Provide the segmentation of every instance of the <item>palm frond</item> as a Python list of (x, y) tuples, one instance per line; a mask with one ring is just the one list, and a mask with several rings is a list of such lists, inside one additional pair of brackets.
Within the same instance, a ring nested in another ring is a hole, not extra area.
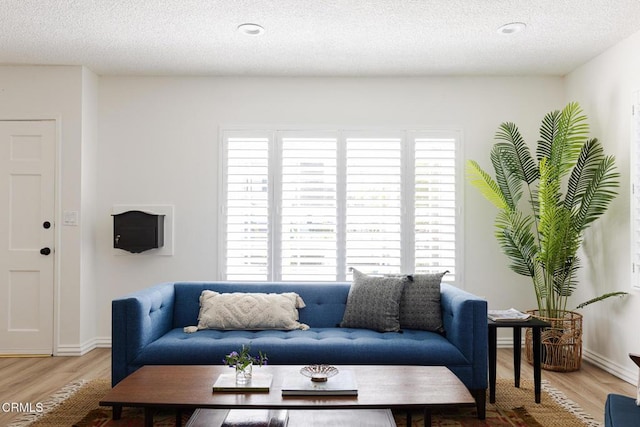
[(518, 274), (526, 276), (533, 277), (534, 273), (534, 267), (533, 263), (538, 249), (536, 243), (535, 238), (531, 230), (533, 223), (531, 216), (526, 216), (519, 212), (505, 210), (498, 213), (495, 224), (496, 230), (495, 235), (503, 251), (510, 260), (509, 268)]
[(556, 295), (566, 298), (572, 295), (578, 284), (577, 281), (577, 273), (580, 268), (580, 262), (579, 257), (575, 256), (566, 259), (564, 265), (553, 273), (553, 288)]
[[(562, 207), (552, 212), (547, 211), (545, 214), (541, 215), (540, 236), (540, 246), (539, 257), (545, 268), (554, 277), (568, 267), (567, 262), (573, 258), (579, 244), (579, 236), (571, 229), (571, 217), (570, 212)], [(545, 218), (544, 225), (542, 219)]]
[(589, 139), (582, 147), (579, 156), (568, 181), (567, 193), (565, 197), (565, 208), (572, 209), (581, 202), (583, 196), (587, 190), (590, 183), (601, 161), (604, 157), (602, 146), (598, 143), (597, 139)]
[(586, 117), (577, 103), (570, 103), (562, 110), (557, 123), (557, 131), (552, 146), (550, 160), (559, 178), (570, 172), (578, 157), (583, 144), (586, 142), (589, 129)]
[(538, 307), (542, 309), (542, 301), (548, 297), (547, 291), (551, 290), (546, 287), (545, 279), (544, 281), (545, 274), (544, 267), (542, 263), (540, 262), (538, 256), (533, 260), (534, 266), (534, 272), (533, 281), (535, 294), (537, 298), (538, 302)]
[(522, 194), (522, 181), (517, 172), (513, 171), (512, 167), (506, 160), (509, 156), (508, 152), (509, 148), (502, 147), (498, 144), (495, 144), (490, 154), (491, 161), (493, 165), (495, 173), (495, 180), (499, 187), (506, 202), (511, 210), (516, 209)]
[(544, 266), (546, 271), (551, 275), (552, 281), (549, 286), (553, 285), (556, 292), (561, 295), (568, 295), (564, 289), (570, 289), (575, 276), (576, 271), (579, 266), (578, 258), (576, 254), (581, 243), (581, 235), (574, 230), (571, 226), (572, 222), (570, 211), (561, 206), (552, 212), (547, 211), (540, 217), (545, 219), (544, 226), (540, 226), (540, 253), (539, 257)]
[(542, 158), (539, 165), (540, 169), (540, 180), (538, 189), (539, 217), (539, 232), (543, 235), (552, 235), (556, 226), (556, 222), (560, 219), (560, 182), (555, 175), (554, 169), (550, 160), (546, 158)]
[(520, 180), (524, 181), (528, 184), (532, 184), (539, 177), (537, 167), (531, 155), (529, 148), (525, 142), (519, 130), (515, 124), (510, 122), (506, 122), (501, 124), (495, 138), (505, 142), (496, 144), (502, 148), (505, 163), (509, 165), (510, 169)]
[(573, 227), (577, 230), (582, 231), (606, 212), (610, 203), (618, 193), (614, 189), (619, 187), (618, 179), (621, 175), (615, 171), (615, 160), (613, 156), (608, 156), (603, 158), (595, 169), (590, 179), (585, 185), (584, 195), (582, 195), (578, 212), (574, 215)]
[(506, 209), (509, 205), (497, 183), (492, 179), (490, 175), (483, 170), (478, 163), (472, 160), (467, 160), (466, 171), (469, 182), (478, 189), (485, 198), (500, 210)]
[(540, 249), (538, 257), (546, 272), (545, 281), (546, 288), (552, 288), (555, 294), (561, 296), (567, 296), (571, 294), (575, 275), (574, 264), (577, 250), (580, 244), (580, 237), (571, 226), (572, 222), (571, 211), (559, 202), (560, 198), (560, 181), (556, 178), (554, 169), (549, 166), (549, 159), (543, 158), (540, 163), (541, 176), (539, 190), (540, 215), (539, 219)]
[(553, 142), (555, 140), (558, 127), (558, 122), (560, 115), (559, 109), (546, 114), (542, 121), (540, 132), (540, 138), (537, 142), (536, 158), (539, 162), (542, 158), (550, 158)]
[(580, 309), (585, 307), (586, 306), (596, 302), (601, 301), (608, 298), (616, 296), (622, 297), (628, 294), (627, 292), (617, 291), (615, 292), (607, 293), (589, 300), (582, 303), (577, 306), (576, 309)]

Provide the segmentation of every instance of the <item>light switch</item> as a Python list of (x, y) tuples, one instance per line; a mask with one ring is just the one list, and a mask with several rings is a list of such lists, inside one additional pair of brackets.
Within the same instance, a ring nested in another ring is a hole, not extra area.
[(64, 211), (63, 214), (63, 225), (68, 226), (77, 226), (78, 224), (79, 212), (77, 211)]

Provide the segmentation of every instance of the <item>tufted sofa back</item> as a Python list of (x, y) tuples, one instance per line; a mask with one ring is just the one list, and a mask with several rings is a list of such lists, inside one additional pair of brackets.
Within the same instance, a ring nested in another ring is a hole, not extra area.
[(198, 324), (199, 298), (203, 290), (209, 290), (221, 293), (236, 292), (267, 293), (275, 293), (294, 292), (301, 296), (307, 306), (299, 310), (300, 322), (316, 328), (336, 327), (342, 320), (351, 283), (321, 283), (241, 282), (176, 282), (174, 286), (175, 295), (174, 302), (173, 328), (179, 328)]

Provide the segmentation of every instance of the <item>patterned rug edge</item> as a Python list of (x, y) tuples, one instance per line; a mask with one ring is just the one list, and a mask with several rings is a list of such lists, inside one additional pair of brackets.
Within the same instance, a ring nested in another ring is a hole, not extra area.
[(26, 427), (47, 414), (60, 405), (81, 389), (88, 381), (84, 379), (70, 382), (54, 393), (42, 402), (43, 408), (42, 412), (25, 413), (14, 419), (7, 427)]
[(584, 411), (582, 407), (570, 399), (561, 391), (551, 386), (547, 380), (541, 380), (542, 389), (545, 391), (553, 398), (556, 403), (565, 409), (589, 427), (602, 427), (602, 424), (594, 419), (592, 415)]
[[(89, 381), (82, 379), (69, 383), (54, 393), (42, 402), (44, 410), (42, 412), (30, 413), (26, 413), (13, 420), (7, 427), (27, 427), (52, 411), (79, 391), (83, 386), (87, 385)], [(556, 403), (583, 423), (587, 427), (602, 427), (602, 424), (594, 419), (590, 414), (586, 412), (576, 403), (570, 399), (561, 391), (555, 388), (546, 380), (542, 380), (542, 388), (553, 400)]]

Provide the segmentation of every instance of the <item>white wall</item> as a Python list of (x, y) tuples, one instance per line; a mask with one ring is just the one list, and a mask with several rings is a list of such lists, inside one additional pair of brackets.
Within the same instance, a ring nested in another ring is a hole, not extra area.
[[(593, 134), (603, 140), (607, 152), (615, 154), (624, 179), (621, 194), (608, 214), (590, 231), (584, 253), (585, 269), (575, 303), (606, 291), (629, 288), (629, 114), (631, 91), (639, 89), (638, 60), (631, 55), (640, 47), (638, 34), (563, 79), (551, 77), (529, 78), (414, 78), (346, 79), (100, 77), (81, 67), (0, 67), (0, 118), (54, 118), (59, 120), (61, 139), (59, 143), (58, 270), (58, 354), (74, 354), (110, 341), (110, 305), (113, 298), (159, 282), (171, 280), (210, 280), (218, 278), (217, 253), (217, 180), (219, 127), (227, 125), (296, 125), (385, 127), (443, 127), (463, 130), (463, 158), (477, 160), (488, 169), (488, 154), (496, 128), (503, 121), (517, 122), (531, 146), (536, 141), (540, 118), (549, 110), (562, 107), (568, 100), (579, 100), (590, 118)], [(533, 307), (535, 302), (529, 281), (510, 272), (493, 236), (494, 210), (474, 189), (465, 184), (463, 214), (464, 230), (464, 288), (488, 299), (491, 307)], [(639, 337), (634, 332), (639, 304), (635, 293), (623, 300), (609, 301), (585, 308), (585, 355), (623, 377), (635, 380), (635, 370), (625, 355), (640, 348)], [(114, 205), (155, 205), (175, 205), (175, 240), (173, 256), (129, 255), (112, 249), (112, 209)], [(80, 211), (80, 227), (60, 226), (63, 211)]]
[(98, 155), (98, 76), (88, 69), (83, 67), (82, 74), (82, 143), (81, 154), (81, 219), (80, 223), (81, 239), (81, 269), (80, 308), (81, 312), (80, 337), (79, 345), (81, 354), (102, 343), (97, 339), (98, 311), (98, 303), (95, 250), (96, 246), (95, 238), (96, 206), (98, 198), (97, 185), (97, 179), (99, 162)]
[[(613, 149), (620, 159), (628, 158), (628, 117), (612, 122), (613, 110), (599, 99), (610, 99), (610, 93), (623, 100), (614, 102), (616, 111), (625, 111), (633, 81), (618, 82), (616, 73), (638, 42), (632, 40), (608, 53), (616, 60), (598, 59), (569, 76), (568, 87), (562, 78), (426, 78), (337, 79), (99, 77), (83, 67), (0, 67), (0, 118), (56, 118), (60, 125), (57, 272), (59, 333), (56, 339), (56, 354), (77, 354), (110, 340), (110, 303), (113, 298), (164, 280), (210, 280), (218, 278), (217, 253), (217, 193), (218, 137), (220, 126), (274, 124), (283, 126), (442, 127), (463, 130), (463, 158), (476, 160), (489, 168), (488, 154), (496, 128), (503, 121), (515, 121), (533, 146), (541, 118), (546, 112), (574, 99), (582, 102), (594, 125), (594, 134), (619, 143)], [(529, 281), (510, 272), (493, 236), (494, 209), (465, 183), (463, 212), (464, 242), (463, 288), (487, 298), (491, 307), (534, 307), (534, 300)], [(175, 206), (175, 240), (173, 256), (129, 255), (112, 249), (112, 209), (114, 205), (155, 205)], [(586, 260), (596, 266), (603, 262), (607, 268), (589, 268), (583, 300), (597, 292), (627, 285), (628, 239), (628, 196), (623, 196), (590, 237)], [(618, 364), (623, 374), (631, 372), (625, 357), (638, 343), (616, 339), (619, 326), (606, 321), (610, 308), (620, 309), (617, 321), (632, 322), (633, 296), (624, 301), (586, 308), (585, 345), (587, 356)], [(80, 227), (61, 226), (63, 211), (79, 211)], [(628, 165), (622, 164), (623, 173), (628, 177)], [(601, 84), (593, 86), (593, 76), (597, 76)], [(621, 243), (609, 249), (612, 240)]]
[[(59, 128), (57, 181), (56, 238), (55, 254), (56, 260), (56, 309), (57, 333), (54, 339), (54, 354), (77, 354), (82, 339), (80, 330), (82, 322), (80, 296), (83, 288), (81, 255), (83, 251), (80, 227), (61, 226), (61, 213), (66, 210), (81, 212), (82, 204), (81, 189), (81, 163), (83, 112), (82, 108), (83, 76), (83, 67), (23, 66), (0, 66), (0, 119), (55, 119)], [(95, 325), (85, 334), (95, 336)], [(93, 223), (89, 222), (86, 226), (91, 227)]]
[(566, 83), (568, 99), (579, 101), (589, 116), (593, 134), (602, 141), (606, 153), (615, 155), (619, 171), (622, 175), (618, 198), (614, 202), (610, 210), (587, 235), (583, 259), (585, 265), (580, 280), (580, 288), (575, 295), (574, 302), (586, 300), (598, 294), (616, 290), (632, 291), (623, 299), (601, 302), (587, 307), (581, 311), (585, 317), (584, 338), (585, 356), (633, 383), (637, 382), (637, 368), (628, 358), (629, 352), (640, 352), (640, 335), (637, 328), (640, 323), (640, 300), (638, 292), (631, 290), (630, 215), (630, 148), (632, 92), (640, 90), (640, 31), (568, 75)]
[[(531, 78), (400, 78), (359, 79), (351, 78), (205, 78), (101, 77), (99, 83), (98, 186), (96, 205), (96, 276), (99, 310), (99, 335), (107, 339), (110, 335), (110, 303), (113, 298), (163, 281), (180, 280), (214, 280), (218, 278), (217, 253), (218, 225), (217, 182), (219, 127), (227, 125), (292, 125), (394, 127), (398, 126), (455, 128), (463, 131), (463, 155), (490, 168), (489, 152), (497, 126), (504, 121), (515, 121), (531, 145), (535, 144), (540, 121), (547, 111), (563, 107), (566, 98), (563, 79), (551, 77)], [(464, 288), (488, 299), (491, 307), (534, 308), (535, 300), (529, 281), (509, 271), (493, 235), (494, 208), (465, 183), (464, 214)], [(112, 207), (119, 205), (175, 205), (175, 243), (173, 256), (125, 255), (112, 249)]]

